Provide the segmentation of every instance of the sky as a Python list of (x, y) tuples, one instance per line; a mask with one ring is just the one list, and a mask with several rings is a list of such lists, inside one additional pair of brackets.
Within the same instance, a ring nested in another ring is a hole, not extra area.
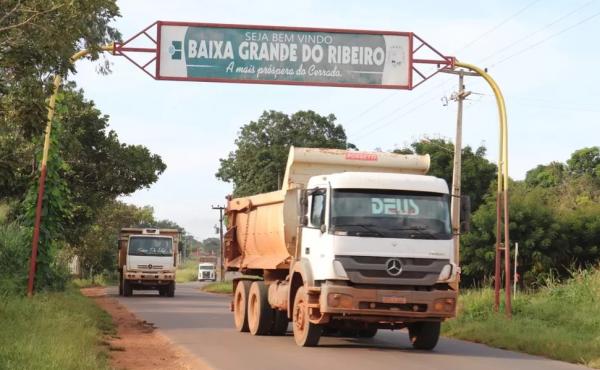
[[(597, 38), (600, 34), (600, 1), (579, 0), (575, 1), (473, 1), (443, 2), (430, 0), (412, 1), (239, 1), (229, 0), (215, 1), (183, 0), (157, 1), (126, 0), (117, 2), (122, 14), (114, 23), (126, 40), (157, 20), (170, 21), (356, 29), (413, 32), (444, 54), (487, 69), (502, 89), (508, 110), (509, 176), (518, 180), (538, 164), (567, 160), (574, 151), (583, 147), (600, 145), (600, 74), (597, 69), (600, 55)], [(110, 126), (124, 143), (143, 145), (162, 157), (168, 168), (154, 185), (121, 198), (125, 202), (154, 208), (156, 218), (174, 220), (198, 239), (216, 236), (214, 226), (218, 221), (218, 213), (210, 207), (225, 204), (225, 196), (231, 193), (232, 185), (215, 179), (220, 159), (235, 149), (234, 141), (241, 126), (255, 120), (266, 110), (276, 110), (291, 114), (300, 110), (313, 110), (322, 115), (334, 114), (345, 129), (350, 142), (362, 150), (391, 150), (428, 137), (454, 138), (457, 104), (448, 99), (457, 87), (457, 76), (439, 74), (412, 90), (363, 89), (351, 88), (155, 81), (123, 57), (106, 55), (99, 61), (82, 60), (76, 64), (77, 73), (70, 77), (110, 120)], [(466, 89), (473, 92), (464, 106), (463, 143), (473, 147), (486, 146), (488, 159), (495, 163), (498, 155), (498, 112), (492, 92), (481, 78), (466, 77)], [(102, 61), (110, 61), (112, 73), (106, 76), (96, 72)]]

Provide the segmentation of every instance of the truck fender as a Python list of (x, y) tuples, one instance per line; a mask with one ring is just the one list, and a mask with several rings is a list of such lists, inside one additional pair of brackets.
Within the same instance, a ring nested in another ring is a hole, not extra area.
[(314, 286), (314, 281), (311, 267), (309, 261), (305, 258), (292, 262), (290, 269), (290, 286), (288, 300), (288, 305), (287, 314), (289, 319), (292, 319), (293, 305), (295, 295), (298, 289), (303, 285), (308, 286)]

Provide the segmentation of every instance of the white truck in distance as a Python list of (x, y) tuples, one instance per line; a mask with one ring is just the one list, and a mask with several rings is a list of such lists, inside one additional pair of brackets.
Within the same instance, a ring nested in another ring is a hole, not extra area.
[(180, 232), (175, 229), (133, 228), (122, 228), (119, 235), (119, 243), (118, 266), (120, 283), (119, 288), (119, 294), (125, 296), (131, 296), (134, 290), (157, 290), (161, 296), (173, 297), (175, 292), (175, 282), (177, 263), (178, 248), (180, 236)]
[(232, 309), (237, 330), (255, 335), (282, 335), (291, 320), (295, 342), (301, 346), (315, 346), (323, 332), (364, 337), (373, 337), (379, 329), (408, 329), (413, 346), (418, 349), (433, 349), (437, 343), (442, 320), (455, 316), (459, 276), (450, 217), (450, 198), (447, 183), (442, 179), (425, 175), (429, 167), (429, 156), (403, 155), (390, 153), (301, 148), (291, 147), (282, 189), (274, 192), (228, 200), (227, 209), (228, 230), (225, 236), (225, 262), (228, 270), (259, 277), (254, 279), (243, 277), (235, 279)]
[(204, 280), (216, 281), (216, 268), (214, 263), (206, 262), (202, 263), (199, 263), (198, 268), (198, 281), (206, 281)]

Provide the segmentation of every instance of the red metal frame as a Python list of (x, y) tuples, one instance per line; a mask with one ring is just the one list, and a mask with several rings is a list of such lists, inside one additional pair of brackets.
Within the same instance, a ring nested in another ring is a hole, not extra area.
[[(257, 84), (290, 85), (317, 86), (392, 89), (399, 89), (412, 90), (442, 70), (454, 68), (455, 57), (445, 56), (412, 32), (385, 31), (327, 28), (297, 27), (258, 25), (182, 22), (168, 21), (157, 21), (136, 34), (122, 43), (116, 43), (112, 54), (123, 56), (151, 77), (157, 80), (186, 81)], [(404, 36), (408, 37), (409, 48), (411, 51), (408, 62), (409, 73), (407, 85), (389, 85), (317, 82), (258, 80), (246, 80), (215, 78), (171, 77), (160, 75), (160, 60), (161, 26), (179, 26), (248, 29), (279, 31), (318, 32)], [(126, 54), (139, 52), (146, 53), (154, 53), (153, 57), (144, 64), (140, 64)], [(140, 37), (145, 37), (153, 43), (156, 48), (144, 48), (128, 46)], [(415, 58), (416, 53), (424, 49), (433, 53), (437, 57), (434, 59), (427, 59)], [(437, 65), (437, 69), (432, 72), (424, 73), (417, 67), (420, 65)], [(148, 32), (155, 26), (156, 30), (156, 37), (152, 37)], [(155, 71), (149, 71), (148, 66), (155, 61)], [(420, 77), (419, 81), (415, 84), (414, 73)], [(415, 48), (415, 38), (420, 44)]]

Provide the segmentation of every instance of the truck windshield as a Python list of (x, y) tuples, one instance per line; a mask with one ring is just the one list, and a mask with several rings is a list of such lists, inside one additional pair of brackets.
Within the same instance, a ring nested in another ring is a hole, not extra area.
[(132, 236), (130, 238), (128, 252), (129, 255), (144, 256), (173, 256), (172, 242), (172, 238), (160, 237), (138, 237)]
[(332, 194), (331, 217), (331, 229), (334, 234), (391, 238), (432, 239), (452, 239), (449, 212), (449, 196), (446, 194), (415, 192), (391, 190), (351, 189), (335, 189)]

